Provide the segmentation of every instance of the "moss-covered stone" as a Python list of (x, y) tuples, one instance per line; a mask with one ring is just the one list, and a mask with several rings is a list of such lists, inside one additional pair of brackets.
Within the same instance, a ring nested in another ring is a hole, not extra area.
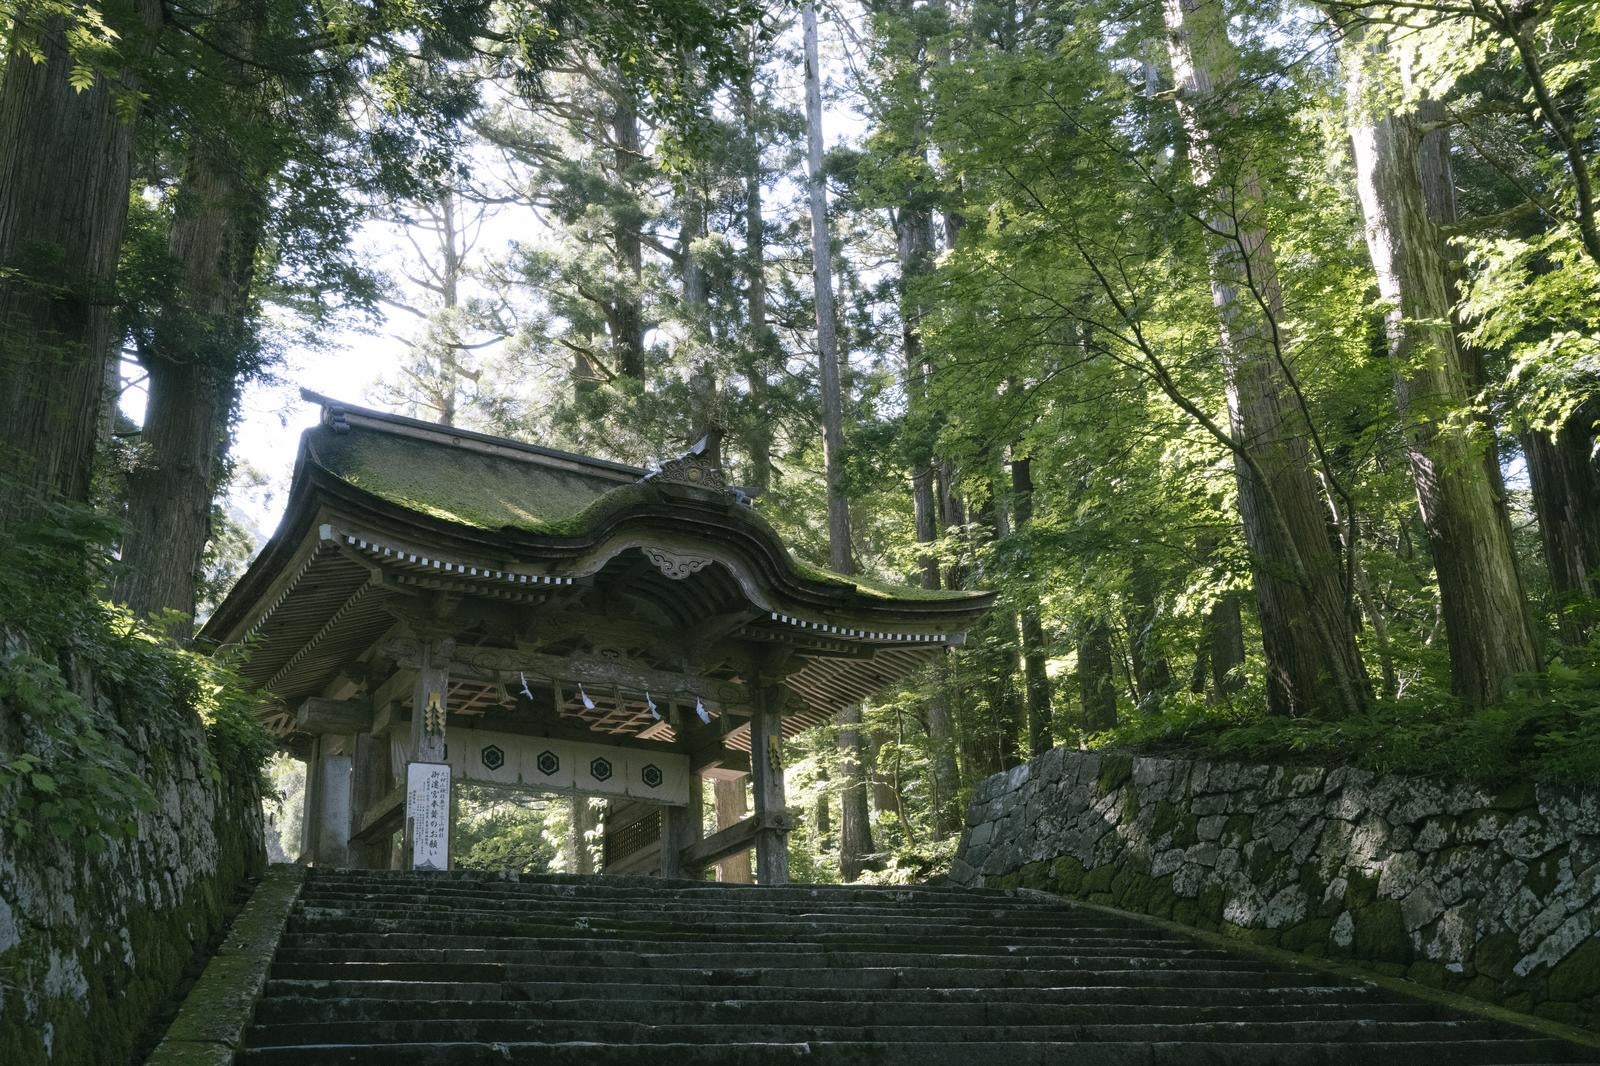
[(1110, 890), (1112, 897), (1120, 907), (1130, 910), (1141, 910), (1141, 878), (1132, 870), (1125, 866), (1116, 870), (1111, 879)]
[(242, 1046), (245, 1031), (252, 1018), (286, 922), (304, 874), (304, 868), (284, 865), (271, 868), (229, 930), (229, 935), (190, 990), (160, 1044), (146, 1062), (146, 1066), (206, 1066), (233, 1062), (232, 1052)]
[(1497, 839), (1506, 826), (1510, 823), (1512, 815), (1498, 810), (1488, 810), (1472, 813), (1463, 818), (1460, 835), (1467, 842), (1481, 842)]
[(1129, 755), (1112, 752), (1102, 756), (1096, 784), (1098, 794), (1104, 796), (1117, 789), (1132, 778), (1133, 758)]
[(1345, 909), (1355, 911), (1377, 901), (1378, 878), (1352, 872), (1347, 876), (1344, 904)]
[[(1547, 1000), (1572, 1006), (1561, 1015), (1585, 1025), (1600, 1026), (1600, 939), (1590, 941), (1553, 967), (1518, 976), (1514, 969), (1527, 951), (1517, 941), (1562, 891), (1561, 863), (1585, 869), (1600, 850), (1579, 832), (1556, 836), (1562, 810), (1585, 810), (1588, 800), (1532, 806), (1535, 790), (1526, 781), (1478, 807), (1452, 798), (1449, 815), (1418, 815), (1429, 807), (1401, 782), (1328, 775), (1323, 795), (1321, 771), (1274, 776), (1232, 767), (1155, 774), (1151, 789), (1133, 783), (1133, 759), (1123, 753), (1093, 754), (1071, 779), (1080, 803), (1115, 794), (1123, 818), (1094, 847), (1097, 869), (1066, 857), (1049, 860), (1044, 884), (1056, 892), (1311, 955), (1339, 956), (1369, 970), (1528, 1011)], [(1552, 840), (1524, 870), (1500, 849), (1507, 827), (1524, 820), (1531, 839)], [(1520, 897), (1513, 911), (1485, 912), (1480, 901), (1509, 890)], [(1379, 896), (1381, 870), (1386, 893), (1410, 893), (1403, 900)], [(1486, 925), (1503, 930), (1474, 945)], [(1199, 793), (1173, 792), (1175, 784), (1191, 784)], [(1071, 836), (1062, 845), (1081, 850), (1085, 842)], [(1291, 923), (1276, 930), (1264, 929), (1267, 921)], [(1158, 879), (1150, 870), (1157, 861), (1166, 874)], [(1243, 925), (1224, 919), (1249, 914)], [(1178, 897), (1174, 882), (1194, 896)], [(1405, 926), (1407, 904), (1415, 934)]]
[(1085, 878), (1084, 891), (1091, 893), (1109, 893), (1116, 873), (1116, 867), (1105, 865), (1090, 870)]
[(1410, 964), (1414, 954), (1413, 946), (1405, 928), (1400, 904), (1392, 900), (1379, 900), (1353, 910), (1354, 928), (1353, 950), (1356, 957), (1366, 961)]
[(1442, 989), (1447, 987), (1450, 976), (1442, 964), (1429, 960), (1416, 960), (1406, 970), (1405, 976), (1410, 980), (1429, 987)]
[(1494, 807), (1502, 811), (1516, 811), (1535, 806), (1537, 802), (1536, 784), (1531, 780), (1524, 780), (1511, 785), (1496, 794), (1492, 801)]
[(1253, 820), (1249, 815), (1237, 814), (1229, 817), (1223, 828), (1219, 841), (1222, 847), (1238, 848), (1252, 838), (1253, 832)]
[(1545, 898), (1555, 887), (1559, 877), (1559, 860), (1566, 854), (1563, 847), (1544, 856), (1532, 864), (1524, 884), (1538, 897)]
[[(197, 719), (175, 716), (170, 722), (148, 723), (151, 755), (141, 768), (156, 791), (183, 797), (181, 803), (138, 814), (144, 834), (170, 836), (180, 849), (168, 858), (141, 847), (88, 853), (77, 840), (45, 839), (9, 850), (9, 862), (69, 894), (74, 904), (69, 922), (54, 901), (4, 900), (21, 929), (21, 943), (0, 954), (0, 986), (21, 990), (0, 1012), (0, 1061), (9, 1066), (44, 1066), (48, 1063), (121, 1063), (139, 1057), (153, 1039), (148, 1028), (192, 961), (216, 941), (237, 888), (262, 867), (259, 796), (253, 779), (212, 778), (204, 731)], [(51, 973), (75, 975), (69, 980), (51, 979)]]
[(1533, 1012), (1536, 1016), (1571, 1025), (1580, 1025), (1584, 1022), (1586, 1015), (1576, 1004), (1560, 1001), (1548, 1000), (1535, 1004)]
[(1277, 851), (1262, 840), (1251, 849), (1247, 859), (1247, 872), (1253, 884), (1263, 886), (1280, 884), (1292, 867), (1292, 855), (1286, 851)]
[(1149, 880), (1148, 893), (1148, 904), (1145, 912), (1159, 917), (1170, 918), (1179, 900), (1172, 887), (1172, 879), (1167, 877)]
[(1327, 886), (1321, 871), (1314, 862), (1305, 862), (1298, 869), (1298, 884), (1307, 899), (1313, 902), (1312, 910), (1316, 909), (1315, 904), (1323, 899), (1327, 892)]
[(1159, 842), (1164, 835), (1178, 828), (1182, 818), (1182, 811), (1174, 804), (1164, 799), (1158, 801), (1155, 806), (1150, 831), (1151, 839)]
[(1279, 940), (1280, 945), (1286, 949), (1322, 955), (1326, 950), (1333, 920), (1325, 918), (1312, 918), (1292, 926), (1282, 931)]
[(1547, 983), (1547, 992), (1551, 999), (1567, 1001), (1583, 1000), (1593, 996), (1600, 996), (1600, 939), (1591, 938), (1551, 969)]
[(1219, 931), (1228, 938), (1258, 945), (1275, 946), (1278, 940), (1278, 931), (1244, 926), (1228, 922), (1222, 922)]
[(1082, 863), (1070, 856), (1065, 856), (1055, 860), (1051, 865), (1051, 880), (1053, 884), (1053, 890), (1065, 895), (1074, 896), (1078, 895), (1083, 891), (1087, 872)]
[(1473, 954), (1474, 966), (1479, 973), (1493, 978), (1502, 979), (1511, 976), (1513, 969), (1521, 954), (1516, 936), (1512, 933), (1506, 932), (1489, 936), (1478, 942)]
[(1219, 885), (1209, 885), (1201, 890), (1197, 900), (1197, 924), (1204, 928), (1216, 929), (1220, 924), (1227, 899), (1225, 890)]

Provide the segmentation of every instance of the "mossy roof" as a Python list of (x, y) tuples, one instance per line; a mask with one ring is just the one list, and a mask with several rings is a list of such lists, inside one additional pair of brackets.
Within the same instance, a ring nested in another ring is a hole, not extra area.
[(971, 598), (973, 593), (960, 590), (931, 590), (916, 586), (903, 584), (866, 575), (846, 575), (809, 563), (790, 554), (791, 561), (794, 568), (800, 575), (819, 581), (853, 588), (863, 596), (881, 599), (944, 600), (957, 600)]
[[(484, 531), (508, 530), (555, 537), (579, 537), (636, 495), (629, 491), (646, 471), (605, 461), (352, 407), (344, 409), (361, 417), (361, 424), (339, 431), (327, 423), (309, 432), (305, 445), (314, 463), (339, 479), (386, 502), (429, 517)], [(803, 579), (852, 590), (870, 600), (967, 601), (977, 595), (968, 591), (930, 590), (862, 575), (842, 575), (787, 554), (795, 574)]]
[(537, 534), (562, 535), (573, 531), (573, 520), (609, 490), (627, 483), (600, 473), (590, 474), (410, 437), (358, 430), (339, 434), (319, 431), (311, 447), (317, 464), (353, 486), (386, 501), (432, 517), (483, 530), (514, 529)]

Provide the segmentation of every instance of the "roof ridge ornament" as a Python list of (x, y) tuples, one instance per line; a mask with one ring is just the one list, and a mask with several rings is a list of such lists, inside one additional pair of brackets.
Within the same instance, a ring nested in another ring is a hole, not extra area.
[(706, 434), (686, 451), (662, 463), (659, 468), (647, 474), (640, 480), (666, 484), (683, 484), (718, 492), (737, 492), (726, 483), (720, 460), (720, 445), (723, 433), (720, 427), (712, 427)]

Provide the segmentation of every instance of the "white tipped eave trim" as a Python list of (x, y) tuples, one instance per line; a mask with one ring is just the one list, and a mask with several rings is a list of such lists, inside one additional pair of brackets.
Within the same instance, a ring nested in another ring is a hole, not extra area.
[(575, 582), (572, 577), (501, 570), (487, 566), (429, 557), (334, 529), (325, 523), (318, 531), (323, 541), (342, 544), (378, 559), (388, 559), (407, 564), (480, 580), (518, 585), (543, 585), (550, 586), (571, 585)]
[(772, 621), (826, 634), (868, 641), (921, 644), (959, 643), (964, 634), (934, 634), (881, 631), (866, 631), (843, 626), (803, 619), (772, 611), (769, 616)]

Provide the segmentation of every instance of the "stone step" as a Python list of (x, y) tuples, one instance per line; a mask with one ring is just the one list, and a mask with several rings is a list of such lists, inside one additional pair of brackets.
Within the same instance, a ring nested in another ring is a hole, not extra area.
[(477, 890), (529, 893), (562, 893), (598, 899), (613, 896), (664, 894), (688, 897), (713, 894), (730, 895), (749, 894), (781, 900), (789, 898), (878, 898), (889, 895), (910, 899), (949, 899), (967, 902), (994, 899), (1020, 899), (1048, 904), (1052, 902), (1011, 889), (967, 888), (945, 884), (890, 886), (826, 884), (792, 884), (781, 886), (760, 886), (685, 879), (607, 875), (601, 880), (589, 875), (551, 874), (528, 875), (471, 871), (426, 872), (376, 871), (332, 868), (309, 869), (305, 885), (307, 892), (329, 887), (358, 885), (385, 889), (419, 886), (428, 891)]
[(1090, 951), (1071, 948), (1017, 950), (1003, 945), (973, 945), (969, 951), (930, 946), (919, 952), (914, 945), (890, 950), (851, 950), (845, 947), (799, 943), (714, 946), (708, 945), (633, 944), (593, 939), (586, 941), (559, 941), (531, 952), (525, 948), (283, 947), (276, 957), (279, 964), (398, 963), (482, 963), (578, 966), (658, 966), (732, 968), (808, 966), (850, 966), (879, 967), (951, 965), (1003, 969), (1036, 968), (1042, 959), (1055, 971), (1073, 971), (1092, 966), (1187, 969), (1203, 970), (1211, 963), (1226, 963), (1228, 968), (1247, 966), (1261, 970), (1270, 969), (1269, 963), (1246, 963), (1217, 950), (1158, 947), (1105, 948)]
[(516, 906), (524, 909), (576, 905), (603, 910), (629, 910), (644, 907), (663, 907), (678, 911), (834, 913), (904, 911), (908, 908), (931, 915), (956, 915), (999, 910), (1011, 915), (1072, 915), (1078, 912), (1039, 901), (1003, 896), (971, 900), (946, 899), (924, 900), (908, 894), (887, 893), (857, 898), (797, 896), (769, 899), (753, 893), (687, 893), (682, 896), (660, 893), (617, 894), (589, 897), (568, 892), (540, 893), (462, 889), (431, 891), (424, 886), (348, 886), (335, 889), (326, 887), (303, 889), (302, 898), (315, 903), (362, 902), (427, 902), (433, 905)]
[(334, 906), (303, 900), (297, 919), (351, 920), (355, 919), (390, 920), (398, 918), (440, 921), (586, 920), (592, 923), (633, 922), (665, 927), (728, 928), (760, 927), (769, 924), (808, 925), (846, 931), (852, 929), (951, 929), (1039, 931), (1143, 931), (1149, 928), (1118, 922), (1091, 912), (1080, 914), (1031, 913), (1023, 914), (989, 910), (965, 912), (947, 917), (921, 913), (909, 907), (890, 910), (857, 909), (826, 913), (772, 908), (734, 912), (702, 909), (675, 910), (658, 904), (633, 908), (597, 908), (568, 903), (541, 907), (485, 904), (470, 906), (438, 905), (421, 898), (399, 902), (347, 901)]
[[(603, 933), (675, 933), (679, 939), (718, 938), (735, 932), (756, 942), (802, 940), (824, 935), (837, 937), (855, 935), (850, 926), (833, 923), (797, 922), (752, 925), (683, 923), (674, 930), (660, 922), (620, 923), (614, 920), (585, 920), (583, 915), (558, 919), (499, 916), (489, 913), (453, 917), (407, 916), (397, 912), (384, 916), (347, 916), (305, 912), (290, 917), (286, 931), (291, 935), (383, 934), (404, 933), (465, 937), (511, 937), (562, 934), (588, 929)], [(888, 937), (947, 936), (970, 936), (1023, 944), (1035, 939), (1071, 942), (1080, 936), (1098, 939), (1117, 938), (1119, 930), (1103, 927), (1028, 930), (985, 924), (924, 925), (911, 922), (889, 926), (860, 926), (862, 934)], [(1158, 933), (1135, 933), (1129, 938), (1134, 942), (1191, 943), (1184, 938), (1162, 936)]]
[(1472, 1066), (1600, 1062), (1600, 1054), (1481, 1017), (1228, 951), (1167, 928), (1037, 895), (940, 887), (795, 886), (767, 888), (645, 878), (505, 877), (472, 873), (421, 874), (312, 870), (287, 924), (239, 1063), (250, 1066), (469, 1066), (479, 1064), (765, 1064), (801, 1058), (822, 1066), (1058, 1066)]
[(579, 900), (496, 900), (482, 896), (446, 897), (419, 895), (302, 896), (301, 903), (307, 911), (358, 914), (365, 912), (407, 912), (416, 909), (443, 914), (581, 914), (598, 917), (689, 919), (699, 922), (732, 922), (778, 916), (790, 919), (830, 920), (855, 926), (865, 922), (904, 922), (914, 915), (927, 922), (986, 922), (993, 925), (1025, 925), (1029, 927), (1065, 927), (1138, 928), (1138, 924), (1090, 911), (1068, 911), (1044, 908), (923, 908), (891, 903), (874, 904), (856, 903), (845, 906), (762, 906), (752, 903), (731, 904), (712, 900), (698, 907), (672, 900), (611, 900), (595, 903)]
[[(272, 979), (266, 984), (265, 1003), (283, 997), (292, 999), (413, 1002), (455, 1000), (478, 1002), (558, 1002), (566, 1000), (614, 997), (618, 1000), (660, 1002), (763, 1002), (832, 1003), (847, 993), (852, 1001), (882, 1004), (904, 1002), (987, 1003), (996, 1001), (991, 987), (880, 987), (842, 990), (836, 985), (739, 986), (736, 997), (730, 997), (722, 986), (707, 984), (681, 986), (664, 983), (617, 982), (609, 979), (583, 983), (552, 981), (509, 983), (499, 982)], [(1192, 1005), (1205, 1006), (1340, 1004), (1359, 1010), (1391, 1000), (1372, 986), (1352, 984), (1234, 985), (1215, 982), (1198, 987), (1190, 983), (1164, 985), (1072, 984), (1007, 989), (1003, 1001), (1010, 1004), (1107, 1004), (1136, 1008), (1147, 1005)]]
[(1047, 906), (1056, 903), (1047, 895), (1019, 889), (971, 889), (918, 885), (862, 885), (794, 884), (768, 887), (703, 881), (661, 880), (653, 885), (641, 880), (617, 884), (594, 885), (518, 880), (489, 876), (467, 877), (421, 874), (369, 877), (312, 874), (304, 882), (305, 891), (423, 891), (443, 894), (465, 892), (574, 897), (597, 899), (646, 897), (668, 895), (684, 899), (727, 898), (771, 898), (780, 903), (800, 899), (812, 901), (875, 901), (888, 898), (928, 905), (976, 905), (998, 901)]
[[(897, 1044), (932, 1041), (965, 1044), (993, 1042), (996, 1033), (991, 1025), (915, 1024), (905, 1025), (772, 1024), (757, 1016), (721, 1024), (648, 1023), (627, 1021), (527, 1019), (453, 1019), (356, 1021), (252, 1026), (247, 1036), (252, 1047), (400, 1044), (424, 1041), (504, 1043), (694, 1044), (702, 1047), (747, 1043), (839, 1042)], [(1387, 1022), (1350, 1018), (1330, 1020), (1300, 1019), (1270, 1022), (1250, 1019), (1202, 1022), (1166, 1023), (1143, 1020), (1104, 1024), (1058, 1025), (1007, 1025), (1007, 1041), (1071, 1045), (1136, 1041), (1201, 1043), (1364, 1044), (1376, 1042), (1417, 1044), (1501, 1039), (1511, 1035), (1500, 1024), (1483, 1021), (1441, 1020)]]
[[(777, 944), (797, 944), (922, 951), (943, 948), (978, 948), (1006, 951), (1092, 953), (1102, 949), (1166, 952), (1214, 951), (1220, 958), (1228, 953), (1199, 946), (1189, 938), (1162, 935), (1120, 936), (1108, 932), (1092, 936), (987, 937), (968, 934), (929, 934), (913, 938), (907, 933), (822, 932), (805, 935), (795, 931), (783, 937), (742, 935), (737, 931), (721, 930), (712, 935), (694, 937), (700, 949), (733, 950)], [(488, 948), (519, 951), (540, 951), (590, 941), (636, 946), (641, 951), (679, 945), (685, 940), (682, 930), (616, 930), (593, 926), (557, 925), (533, 935), (508, 936), (465, 935), (458, 933), (377, 932), (331, 933), (317, 927), (285, 934), (280, 943), (280, 951), (323, 948)]]
[[(428, 1043), (357, 1046), (300, 1046), (248, 1050), (239, 1057), (241, 1066), (608, 1066), (634, 1066), (687, 1063), (697, 1066), (746, 1066), (801, 1059), (815, 1066), (973, 1066), (974, 1051), (969, 1045), (929, 1042), (893, 1044), (812, 1042), (779, 1044), (745, 1043), (709, 1047), (700, 1044), (598, 1045), (591, 1043)], [(1031, 1043), (1005, 1040), (984, 1045), (982, 1062), (1002, 1062), (1009, 1066), (1349, 1066), (1415, 1066), (1419, 1057), (1439, 1048), (1403, 1042), (1364, 1043), (1356, 1055), (1346, 1042), (1326, 1044), (1225, 1044), (1213, 1042), (1153, 1042), (1140, 1040), (1115, 1043)], [(1571, 1045), (1549, 1040), (1454, 1041), (1448, 1045), (1448, 1057), (1436, 1058), (1440, 1066), (1527, 1066), (1588, 1061), (1571, 1055)]]
[(575, 985), (620, 982), (737, 987), (753, 986), (830, 985), (841, 988), (926, 987), (1004, 988), (1107, 984), (1179, 986), (1278, 987), (1318, 983), (1316, 975), (1266, 970), (1252, 962), (1240, 962), (1227, 968), (1122, 965), (1090, 966), (1075, 970), (1031, 966), (1008, 969), (964, 966), (864, 966), (845, 969), (829, 966), (692, 968), (679, 965), (598, 967), (579, 965), (354, 962), (348, 963), (275, 963), (271, 970), (272, 978), (307, 980), (446, 981), (515, 983), (561, 981)]
[[(807, 999), (726, 999), (704, 1000), (620, 999), (612, 996), (521, 1001), (456, 999), (410, 1000), (278, 995), (265, 1000), (254, 1019), (259, 1026), (290, 1026), (324, 1022), (417, 1021), (428, 1019), (478, 1019), (601, 1020), (657, 1024), (666, 1016), (676, 1024), (726, 1024), (756, 1020), (766, 1024), (871, 1025), (919, 1025), (934, 1017), (943, 1025), (1087, 1025), (1124, 1023), (1133, 1015), (1141, 1021), (1170, 1024), (1249, 1019), (1270, 1022), (1341, 1020), (1351, 1018), (1353, 1001), (1329, 998), (1282, 1002), (1258, 1002), (1241, 997), (1231, 1005), (1196, 1005), (1192, 996), (1173, 995), (1168, 1003), (1063, 1001), (1029, 1003), (921, 998), (889, 1001), (837, 1000), (822, 995)], [(1444, 1008), (1421, 1002), (1365, 1002), (1359, 1016), (1378, 1022), (1443, 1020), (1454, 1016)]]
[(531, 899), (474, 895), (436, 896), (424, 893), (384, 894), (360, 894), (301, 896), (302, 905), (318, 911), (366, 911), (419, 908), (441, 911), (493, 911), (526, 914), (570, 914), (613, 915), (624, 919), (656, 916), (703, 921), (731, 918), (833, 919), (854, 924), (872, 920), (902, 921), (911, 916), (934, 922), (954, 923), (974, 920), (1031, 926), (1064, 926), (1089, 925), (1125, 929), (1141, 928), (1141, 924), (1090, 910), (1035, 907), (983, 906), (924, 908), (912, 904), (887, 901), (830, 905), (796, 903), (783, 905), (712, 899), (696, 905), (668, 899), (652, 898), (594, 901), (569, 898)]

